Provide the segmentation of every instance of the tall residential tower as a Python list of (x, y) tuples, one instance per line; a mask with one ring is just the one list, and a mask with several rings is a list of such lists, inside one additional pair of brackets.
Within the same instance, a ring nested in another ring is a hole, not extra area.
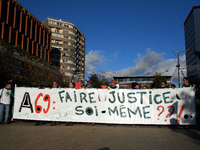
[(187, 76), (195, 80), (198, 79), (200, 79), (200, 42), (200, 6), (197, 6), (193, 7), (189, 14), (184, 23), (185, 39), (185, 47), (186, 49), (190, 49), (193, 48), (193, 50), (187, 50), (186, 53), (186, 58), (187, 72)]
[[(60, 67), (60, 71), (65, 74), (66, 77), (70, 77), (68, 79), (71, 81), (75, 81), (80, 80), (78, 81), (84, 82), (85, 64), (85, 37), (83, 33), (73, 24), (69, 22), (54, 19), (50, 18), (46, 18), (43, 22), (52, 32), (52, 37), (51, 41), (52, 47), (52, 53), (54, 50), (53, 57), (50, 57), (50, 58), (52, 62)], [(58, 52), (56, 52), (57, 49)]]

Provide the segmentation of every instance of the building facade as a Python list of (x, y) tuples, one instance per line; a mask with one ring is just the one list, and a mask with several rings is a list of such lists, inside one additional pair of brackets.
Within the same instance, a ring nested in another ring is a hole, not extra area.
[(193, 7), (186, 19), (184, 23), (185, 41), (185, 49), (189, 49), (194, 48), (191, 50), (187, 50), (186, 53), (186, 58), (187, 72), (187, 76), (192, 79), (197, 80), (195, 79), (200, 79), (200, 41), (200, 6), (197, 6)]
[[(53, 54), (51, 58), (52, 63), (53, 63), (59, 66), (61, 72), (62, 72), (68, 77), (70, 77), (70, 81), (79, 81), (84, 82), (85, 70), (85, 37), (83, 33), (73, 24), (69, 22), (64, 21), (50, 18), (47, 18), (42, 22), (50, 29), (52, 33), (52, 37), (51, 41), (52, 47), (52, 51)], [(54, 54), (53, 51), (54, 51), (56, 52)]]
[[(119, 88), (125, 89), (129, 89), (130, 88), (132, 83), (136, 83), (137, 82), (141, 87), (145, 87), (144, 86), (148, 88), (150, 88), (150, 87), (153, 82), (154, 77), (153, 75), (151, 76), (116, 76), (112, 77), (115, 79), (113, 80), (116, 80), (119, 85)], [(172, 81), (172, 76), (161, 76), (166, 79), (166, 81), (169, 86), (170, 87), (171, 87)]]
[(16, 46), (20, 45), (21, 49), (28, 51), (30, 54), (49, 62), (50, 58), (51, 44), (51, 31), (35, 17), (29, 12), (19, 3), (15, 0), (0, 0), (0, 39), (5, 40), (6, 40), (11, 44)]
[[(13, 66), (14, 70), (12, 73), (12, 78), (17, 82), (22, 84), (22, 82), (27, 83), (27, 86), (33, 85), (36, 86), (39, 84), (47, 85), (51, 85), (53, 81), (57, 81), (60, 85), (63, 79), (63, 75), (57, 69), (52, 66), (48, 66), (50, 61), (51, 43), (52, 34), (50, 30), (34, 16), (28, 11), (19, 3), (15, 0), (0, 0), (0, 43), (6, 43), (12, 47), (6, 48), (0, 44), (0, 51), (3, 55), (3, 51), (12, 52), (11, 48), (15, 49), (10, 56), (14, 60), (15, 60), (13, 64), (8, 64)], [(0, 74), (1, 82), (4, 78), (3, 77), (7, 76), (11, 77), (11, 74), (2, 74), (6, 68), (3, 71), (2, 66), (8, 65), (2, 63), (0, 66), (1, 70)], [(38, 81), (37, 82), (31, 81), (28, 77), (30, 74), (35, 76), (31, 78)], [(4, 55), (0, 60), (3, 60)]]

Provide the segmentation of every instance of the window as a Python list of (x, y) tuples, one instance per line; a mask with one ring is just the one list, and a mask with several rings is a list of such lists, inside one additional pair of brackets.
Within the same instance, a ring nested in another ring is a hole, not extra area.
[(64, 24), (65, 27), (69, 27), (69, 25), (68, 24)]
[(64, 45), (68, 45), (68, 42), (64, 41)]
[(67, 48), (64, 48), (64, 50), (74, 52), (75, 54), (75, 50)]
[(69, 49), (68, 48), (64, 48), (64, 50), (69, 51)]
[(65, 36), (63, 37), (68, 39), (68, 36)]
[(69, 34), (75, 35), (75, 33), (71, 31), (69, 31)]
[(52, 24), (52, 21), (50, 20), (47, 21), (49, 22), (47, 23)]
[(52, 33), (52, 36), (55, 37), (63, 38), (63, 35), (56, 34)]
[(64, 30), (64, 33), (69, 33), (69, 31), (68, 30)]
[(73, 29), (74, 27), (72, 25), (68, 25), (69, 28)]

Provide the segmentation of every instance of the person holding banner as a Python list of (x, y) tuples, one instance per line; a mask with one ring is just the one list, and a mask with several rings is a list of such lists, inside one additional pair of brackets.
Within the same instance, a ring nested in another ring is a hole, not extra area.
[[(74, 83), (73, 82), (69, 82), (69, 88), (74, 88)], [(68, 126), (72, 126), (74, 124), (72, 122), (68, 122), (64, 125)]]
[(107, 88), (110, 89), (118, 89), (120, 88), (115, 85), (117, 84), (116, 80), (112, 80), (111, 83), (110, 87)]
[(139, 85), (136, 81), (136, 83), (132, 83), (132, 89), (139, 89)]
[[(53, 82), (53, 87), (51, 88), (58, 88), (59, 87), (56, 81)], [(50, 125), (52, 126), (59, 125), (59, 123), (53, 122), (52, 121)]]
[(186, 76), (185, 78), (184, 76), (183, 81), (184, 84), (180, 86), (180, 88), (189, 87), (193, 87), (189, 82), (189, 80)]
[[(87, 87), (85, 88), (90, 89), (94, 88), (92, 86), (92, 81), (90, 79), (87, 83)], [(86, 126), (90, 125), (89, 121), (86, 125), (88, 125)], [(92, 126), (94, 126), (94, 123), (91, 123)]]
[(74, 88), (74, 83), (73, 82), (69, 82), (69, 88)]
[(171, 84), (171, 88), (174, 89), (176, 88), (176, 85), (175, 84)]
[(162, 81), (161, 84), (161, 88), (166, 88), (166, 82)]
[(93, 82), (89, 81), (87, 83), (87, 88), (92, 89), (90, 88), (94, 88), (92, 87), (92, 83)]
[[(111, 83), (110, 87), (107, 88), (110, 89), (118, 89), (120, 88), (115, 85), (117, 84), (116, 80), (112, 80)], [(111, 124), (108, 124), (108, 126), (111, 126)]]
[[(35, 124), (35, 126), (39, 126), (40, 125), (45, 124), (45, 122), (39, 121), (38, 120)], [(40, 84), (39, 87), (39, 89), (45, 89), (44, 85), (42, 84)]]
[(193, 84), (193, 87), (189, 82), (189, 80), (186, 76), (185, 78), (184, 76), (183, 81), (184, 84), (179, 87), (181, 88), (194, 87), (193, 91), (197, 92), (196, 91), (195, 84)]
[[(8, 119), (9, 119), (9, 115), (11, 100), (12, 94), (11, 89), (11, 85), (10, 83), (6, 83), (5, 88), (4, 88), (0, 90), (1, 95), (0, 100), (0, 123), (2, 124), (6, 123), (4, 124), (9, 124)], [(5, 113), (5, 120), (4, 117), (4, 111)]]
[[(189, 79), (186, 77), (184, 77), (183, 80), (183, 85), (180, 85), (180, 88), (195, 87), (195, 84), (193, 84), (193, 86), (189, 83)], [(190, 127), (186, 125), (185, 128), (189, 128)], [(195, 88), (192, 90), (196, 92), (196, 89)], [(197, 113), (197, 112), (196, 111), (196, 113)]]

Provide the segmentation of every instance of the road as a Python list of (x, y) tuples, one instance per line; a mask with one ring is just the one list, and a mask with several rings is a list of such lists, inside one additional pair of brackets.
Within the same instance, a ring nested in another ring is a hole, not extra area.
[(0, 146), (1, 150), (47, 150), (105, 150), (152, 150), (156, 149), (161, 150), (196, 150), (200, 149), (200, 128), (189, 127), (188, 129), (182, 126), (141, 126), (137, 127), (129, 125), (113, 125), (109, 126), (105, 124), (95, 124), (94, 126), (90, 125), (88, 126), (85, 124), (75, 124), (72, 126), (67, 126), (63, 123), (59, 124), (61, 125), (52, 126), (48, 123), (38, 126), (34, 126), (35, 123), (30, 121), (16, 121), (8, 125), (0, 125)]

